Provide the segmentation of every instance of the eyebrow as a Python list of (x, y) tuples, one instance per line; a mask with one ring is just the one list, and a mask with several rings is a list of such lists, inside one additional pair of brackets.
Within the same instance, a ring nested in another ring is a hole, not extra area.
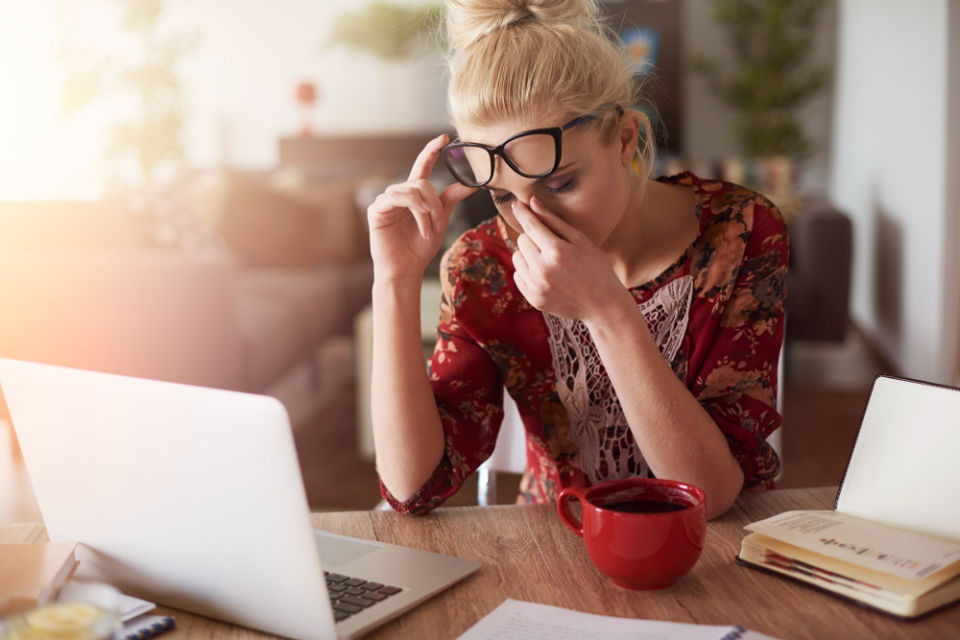
[[(535, 179), (534, 184), (542, 184), (543, 182), (552, 178), (557, 174), (573, 166), (576, 162), (571, 162), (560, 166), (549, 175)], [(507, 190), (497, 187), (492, 187), (486, 184), (483, 188), (489, 191), (505, 191)]]

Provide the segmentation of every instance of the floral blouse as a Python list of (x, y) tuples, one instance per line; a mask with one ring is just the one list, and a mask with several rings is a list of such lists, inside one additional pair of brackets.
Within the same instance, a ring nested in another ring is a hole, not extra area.
[[(442, 504), (493, 451), (502, 419), (502, 394), (505, 388), (516, 402), (525, 429), (527, 466), (518, 502), (554, 502), (558, 490), (576, 481), (594, 483), (611, 479), (652, 475), (629, 429), (618, 399), (584, 323), (539, 311), (527, 303), (513, 282), (512, 245), (503, 219), (496, 217), (464, 233), (446, 253), (441, 264), (442, 293), (437, 343), (429, 364), (429, 376), (445, 434), (445, 455), (427, 482), (408, 501), (400, 502), (381, 484), (381, 493), (398, 512), (423, 513)], [(779, 466), (778, 456), (765, 440), (783, 421), (775, 407), (778, 359), (782, 342), (788, 251), (787, 229), (777, 208), (756, 192), (726, 182), (701, 180), (689, 172), (660, 180), (693, 188), (700, 234), (679, 259), (654, 280), (631, 289), (664, 358), (721, 429), (744, 474), (744, 487), (772, 488)]]

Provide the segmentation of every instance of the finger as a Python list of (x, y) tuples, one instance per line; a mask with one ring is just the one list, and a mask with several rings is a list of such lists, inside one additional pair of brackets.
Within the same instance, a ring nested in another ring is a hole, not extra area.
[(422, 179), (428, 179), (437, 160), (441, 149), (447, 143), (448, 139), (447, 134), (442, 134), (428, 142), (418, 155), (410, 172), (409, 179), (411, 181)]
[(528, 264), (539, 260), (541, 252), (540, 248), (530, 239), (529, 235), (524, 233), (518, 237), (516, 243), (519, 251), (526, 260)]
[(545, 207), (541, 201), (535, 196), (531, 196), (529, 207), (539, 220), (553, 232), (557, 236), (569, 242), (573, 242), (583, 235), (580, 232), (560, 217)]
[(453, 209), (457, 204), (475, 192), (478, 188), (474, 187), (469, 187), (458, 182), (454, 182), (440, 193), (440, 201), (444, 209), (448, 211)]
[(407, 192), (383, 193), (368, 209), (368, 218), (371, 228), (378, 228), (395, 223), (400, 218), (407, 215), (412, 215), (418, 227), (419, 233), (425, 237), (430, 230), (436, 228), (429, 208), (424, 203), (418, 194)]
[(544, 279), (544, 270), (542, 262), (540, 250), (536, 247), (526, 234), (522, 234), (517, 240), (518, 250), (513, 253), (513, 259), (514, 265), (517, 269), (522, 271), (527, 284)]
[(387, 190), (384, 194), (375, 201), (374, 205), (378, 207), (381, 211), (386, 211), (392, 208), (407, 208), (412, 212), (429, 213), (432, 209), (428, 194), (405, 185), (395, 185)]
[(514, 282), (518, 290), (524, 298), (529, 302), (528, 293), (529, 287), (519, 270), (515, 271), (513, 276)]
[(512, 205), (512, 210), (517, 221), (520, 225), (523, 231), (541, 251), (552, 246), (558, 241), (559, 237), (526, 205), (518, 200), (514, 199)]
[(433, 218), (429, 213), (425, 213), (411, 210), (413, 217), (417, 225), (420, 236), (425, 239), (429, 239), (434, 232), (435, 226)]
[(433, 220), (435, 208), (431, 208), (425, 193), (417, 189), (404, 185), (397, 185), (389, 190), (373, 204), (383, 213), (399, 212), (402, 216), (405, 213), (413, 216), (421, 236), (427, 239), (435, 226)]
[[(528, 278), (521, 269), (517, 269), (513, 275), (514, 283), (521, 295), (528, 304), (535, 308), (540, 309), (542, 305), (542, 301), (538, 296), (535, 289), (532, 286)], [(518, 259), (522, 260), (522, 256)]]
[(423, 203), (427, 209), (434, 213), (439, 212), (442, 208), (442, 203), (436, 191), (430, 181), (421, 179), (414, 181), (392, 185), (385, 190), (389, 193), (409, 193), (416, 199)]
[(512, 261), (515, 268), (513, 278), (516, 285), (522, 294), (527, 298), (527, 292), (530, 291), (529, 284), (526, 278), (523, 274), (529, 271), (529, 268), (523, 255), (519, 251), (512, 253)]

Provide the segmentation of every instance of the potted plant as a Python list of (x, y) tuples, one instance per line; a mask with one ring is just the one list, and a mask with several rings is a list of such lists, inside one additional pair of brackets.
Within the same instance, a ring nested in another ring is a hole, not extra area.
[(357, 50), (366, 51), (384, 59), (402, 59), (412, 57), (435, 48), (439, 44), (438, 29), (443, 13), (442, 7), (436, 5), (404, 6), (382, 1), (377, 1), (358, 11), (341, 14), (335, 21), (329, 42), (330, 46), (343, 45)]
[(827, 0), (715, 0), (713, 16), (726, 32), (733, 58), (732, 70), (727, 71), (715, 61), (698, 55), (694, 62), (694, 69), (704, 75), (715, 94), (735, 111), (734, 133), (742, 152), (747, 158), (758, 159), (764, 167), (768, 188), (775, 191), (789, 187), (792, 165), (809, 156), (814, 148), (798, 117), (798, 109), (821, 90), (828, 78), (827, 69), (811, 64), (810, 57), (820, 17)]
[(446, 124), (446, 71), (440, 54), (444, 47), (440, 27), (444, 9), (436, 3), (412, 5), (377, 0), (368, 5), (339, 15), (334, 22), (329, 36), (324, 42), (328, 64), (348, 65), (351, 71), (348, 77), (342, 73), (329, 75), (330, 89), (324, 93), (337, 97), (347, 90), (358, 106), (358, 117), (363, 119), (365, 132), (376, 131), (387, 133), (433, 131), (444, 128)]
[(199, 41), (196, 36), (161, 35), (160, 25), (164, 7), (162, 0), (124, 0), (119, 3), (122, 13), (121, 24), (126, 56), (121, 56), (106, 47), (76, 47), (64, 49), (60, 54), (67, 71), (61, 106), (62, 111), (70, 116), (103, 99), (120, 100), (131, 107), (111, 128), (104, 155), (117, 171), (116, 182), (125, 186), (148, 186), (157, 179), (162, 168), (179, 166), (183, 158), (182, 138), (184, 111), (181, 82), (177, 75), (177, 66)]

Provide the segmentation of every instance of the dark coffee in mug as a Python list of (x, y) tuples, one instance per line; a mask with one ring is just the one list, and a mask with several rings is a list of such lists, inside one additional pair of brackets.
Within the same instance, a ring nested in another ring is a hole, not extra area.
[[(668, 587), (694, 566), (700, 555), (706, 538), (705, 495), (699, 488), (674, 480), (649, 478), (632, 478), (601, 482), (588, 487), (576, 484), (563, 488), (558, 495), (557, 511), (562, 522), (584, 540), (586, 551), (594, 565), (617, 585), (630, 589), (658, 589)], [(571, 501), (580, 503), (580, 518), (571, 511)]]
[(688, 505), (666, 501), (637, 499), (616, 502), (598, 505), (605, 509), (622, 512), (631, 513), (662, 513), (678, 511), (685, 509)]

